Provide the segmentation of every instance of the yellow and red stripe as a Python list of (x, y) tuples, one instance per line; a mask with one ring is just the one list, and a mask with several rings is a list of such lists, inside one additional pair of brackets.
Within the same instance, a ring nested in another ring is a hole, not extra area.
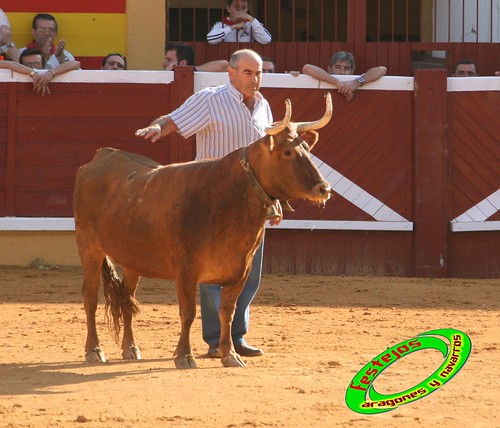
[(56, 18), (58, 25), (58, 37), (65, 40), (67, 49), (81, 62), (84, 69), (99, 69), (103, 57), (111, 52), (119, 52), (126, 55), (127, 40), (126, 31), (126, 0), (25, 0), (2, 0), (1, 9), (8, 15), (12, 28), (14, 40), (17, 46), (23, 47), (32, 40), (31, 29), (33, 17), (38, 13), (50, 13)]

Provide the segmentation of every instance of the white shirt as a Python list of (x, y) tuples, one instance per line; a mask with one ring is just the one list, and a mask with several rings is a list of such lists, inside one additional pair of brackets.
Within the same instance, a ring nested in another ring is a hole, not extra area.
[(265, 135), (265, 128), (273, 123), (272, 113), (269, 104), (260, 93), (256, 93), (254, 109), (251, 113), (243, 102), (243, 95), (229, 82), (227, 85), (206, 88), (192, 95), (177, 109), (168, 115), (176, 125), (181, 135), (186, 138), (196, 134), (196, 160), (218, 158), (222, 157), (235, 150), (256, 141)]
[(232, 30), (229, 24), (222, 22), (216, 22), (210, 31), (207, 35), (207, 40), (209, 44), (218, 44), (223, 41), (228, 42), (251, 42), (255, 41), (262, 44), (267, 44), (271, 42), (272, 37), (268, 30), (256, 19), (251, 22), (245, 22), (245, 29), (239, 30)]

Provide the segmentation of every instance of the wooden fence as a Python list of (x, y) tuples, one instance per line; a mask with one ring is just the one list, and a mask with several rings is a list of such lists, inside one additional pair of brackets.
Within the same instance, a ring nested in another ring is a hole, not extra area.
[[(257, 43), (223, 43), (214, 46), (204, 42), (190, 42), (196, 51), (197, 64), (219, 59), (228, 59), (232, 52), (238, 49), (250, 47), (262, 55), (268, 56), (274, 59), (279, 73), (294, 70), (301, 70), (302, 66), (308, 63), (316, 65), (326, 70), (332, 54), (338, 51), (348, 51), (353, 53), (356, 59), (356, 71), (360, 73), (364, 72), (369, 68), (382, 65), (387, 67), (389, 76), (412, 76), (416, 68), (446, 68), (451, 76), (455, 62), (465, 58), (474, 60), (478, 65), (478, 71), (481, 76), (493, 76), (495, 71), (499, 71), (500, 43), (393, 43), (357, 41), (358, 42), (273, 42), (264, 46)], [(444, 58), (441, 64), (421, 63), (421, 54), (431, 51), (442, 51)]]
[[(264, 75), (262, 89), (277, 119), (284, 113), (284, 98), (290, 98), (293, 106), (293, 121), (312, 120), (321, 115), (324, 108), (323, 93), (330, 90), (334, 99), (334, 116), (330, 124), (320, 132), (320, 141), (314, 151), (315, 160), (337, 195), (323, 210), (298, 201), (292, 204), (297, 211), (285, 219), (281, 227), (267, 229), (264, 268), (268, 273), (307, 273), (331, 275), (389, 275), (435, 277), (500, 277), (500, 103), (499, 78), (449, 79), (445, 70), (420, 70), (414, 77), (386, 77), (359, 90), (349, 103), (331, 87), (306, 76)], [(173, 72), (71, 72), (51, 85), (52, 94), (44, 97), (33, 94), (30, 78), (0, 74), (0, 230), (19, 230), (41, 218), (52, 218), (56, 221), (71, 220), (74, 175), (78, 166), (90, 160), (97, 148), (111, 146), (147, 155), (162, 163), (192, 160), (194, 153), (194, 138), (186, 140), (175, 134), (153, 145), (135, 137), (134, 131), (173, 109), (196, 89), (224, 82), (228, 76), (215, 73), (194, 73), (191, 67), (179, 67)]]

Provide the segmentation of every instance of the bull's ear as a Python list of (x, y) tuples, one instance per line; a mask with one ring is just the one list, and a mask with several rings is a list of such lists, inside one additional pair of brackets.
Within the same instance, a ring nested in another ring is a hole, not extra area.
[(309, 146), (309, 150), (311, 151), (316, 143), (317, 143), (319, 138), (319, 134), (315, 131), (307, 131), (305, 132), (300, 134), (300, 138), (304, 140)]

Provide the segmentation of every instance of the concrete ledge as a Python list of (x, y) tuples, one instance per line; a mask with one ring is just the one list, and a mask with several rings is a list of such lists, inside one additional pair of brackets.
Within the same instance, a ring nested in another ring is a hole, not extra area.
[(27, 231), (23, 232), (19, 231), (0, 231), (0, 239), (2, 243), (0, 250), (0, 265), (17, 266), (31, 266), (34, 262), (48, 265), (71, 266), (79, 266), (81, 265), (76, 243), (74, 232), (64, 231)]

